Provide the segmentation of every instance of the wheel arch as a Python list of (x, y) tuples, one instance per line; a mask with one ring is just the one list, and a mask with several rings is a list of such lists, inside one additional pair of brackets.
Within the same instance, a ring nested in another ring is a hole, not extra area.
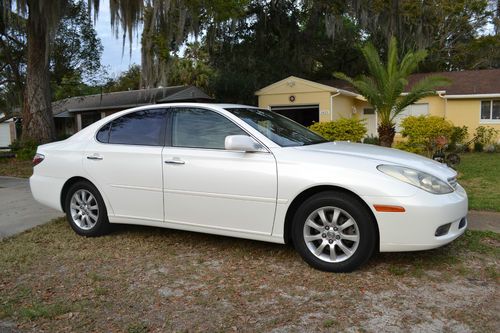
[(357, 199), (360, 204), (366, 207), (366, 208), (373, 218), (375, 222), (376, 234), (376, 249), (380, 248), (379, 247), (380, 237), (380, 233), (377, 220), (375, 216), (369, 206), (360, 196), (353, 192), (345, 188), (337, 186), (331, 185), (319, 185), (307, 189), (303, 191), (294, 198), (290, 204), (288, 208), (285, 216), (284, 233), (283, 232), (285, 244), (292, 244), (292, 238), (291, 233), (293, 218), (298, 208), (299, 208), (303, 201), (309, 198), (314, 195), (322, 192), (333, 191), (345, 193), (350, 195)]
[[(74, 176), (70, 178), (64, 183), (64, 184), (61, 191), (60, 200), (60, 204), (62, 209), (66, 214), (65, 207), (65, 199), (69, 190), (73, 184), (74, 184), (80, 181), (84, 181), (89, 183), (93, 185), (100, 192), (96, 185), (93, 182), (86, 178), (81, 176)], [(102, 192), (101, 195), (102, 197)]]

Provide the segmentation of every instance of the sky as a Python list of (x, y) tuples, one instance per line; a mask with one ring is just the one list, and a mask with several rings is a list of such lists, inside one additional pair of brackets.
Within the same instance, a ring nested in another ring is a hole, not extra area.
[(95, 27), (98, 35), (104, 48), (101, 60), (103, 66), (105, 66), (110, 74), (114, 76), (128, 69), (131, 64), (140, 64), (140, 43), (138, 38), (134, 38), (132, 46), (132, 54), (129, 53), (129, 49), (128, 36), (123, 50), (122, 47), (122, 37), (116, 38), (111, 28), (110, 20), (109, 0), (101, 0), (99, 11), (99, 15)]

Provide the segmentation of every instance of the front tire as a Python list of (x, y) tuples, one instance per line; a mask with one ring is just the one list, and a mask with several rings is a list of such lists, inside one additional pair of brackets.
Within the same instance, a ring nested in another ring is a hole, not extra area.
[(351, 272), (363, 264), (370, 258), (374, 251), (376, 243), (376, 222), (367, 207), (356, 197), (347, 193), (332, 191), (317, 194), (304, 201), (295, 214), (292, 227), (292, 236), (295, 247), (304, 260), (312, 267), (323, 271), (334, 272)]
[(85, 181), (81, 181), (72, 185), (68, 191), (65, 201), (65, 210), (68, 222), (74, 231), (78, 234), (83, 236), (92, 237), (100, 236), (109, 232), (110, 227), (104, 202), (97, 188), (91, 183)]

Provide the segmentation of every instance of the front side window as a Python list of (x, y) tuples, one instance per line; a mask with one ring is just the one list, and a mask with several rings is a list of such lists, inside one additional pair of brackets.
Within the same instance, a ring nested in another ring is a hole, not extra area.
[(100, 129), (96, 136), (97, 140), (104, 143), (119, 144), (156, 146), (163, 145), (163, 140), (166, 117), (166, 112), (163, 110), (144, 110), (125, 115), (114, 120)]
[(327, 140), (303, 126), (279, 114), (266, 110), (250, 108), (227, 108), (226, 110), (238, 117), (275, 143), (283, 147), (310, 145), (327, 142)]
[(225, 149), (225, 136), (236, 135), (248, 135), (243, 130), (228, 119), (221, 115), (209, 110), (194, 108), (184, 108), (182, 109), (177, 109), (173, 116), (172, 129), (172, 146), (177, 147), (205, 148), (208, 149)]
[(487, 101), (481, 101), (481, 120), (494, 120), (499, 121), (500, 119), (500, 100), (489, 100)]

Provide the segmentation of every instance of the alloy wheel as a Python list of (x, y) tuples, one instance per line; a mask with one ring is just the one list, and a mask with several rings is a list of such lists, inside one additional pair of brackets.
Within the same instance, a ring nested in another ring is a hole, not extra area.
[(360, 235), (358, 226), (354, 218), (341, 208), (330, 206), (319, 208), (312, 212), (307, 218), (303, 228), (303, 237), (308, 249), (314, 256), (326, 262), (333, 263), (337, 263), (345, 261), (355, 253), (360, 241)]
[(71, 217), (73, 221), (80, 229), (85, 230), (89, 230), (93, 228), (96, 224), (98, 220), (99, 212), (98, 202), (94, 196), (90, 191), (83, 189), (79, 189), (72, 195), (70, 203)]

